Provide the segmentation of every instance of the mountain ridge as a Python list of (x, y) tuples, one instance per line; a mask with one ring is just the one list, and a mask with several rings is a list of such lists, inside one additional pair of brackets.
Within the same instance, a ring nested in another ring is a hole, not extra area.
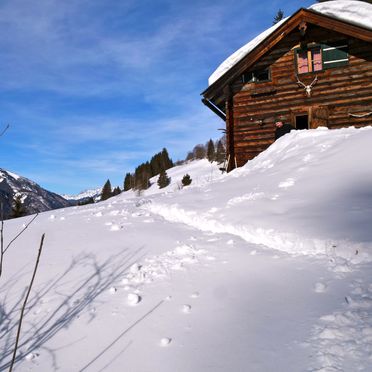
[(70, 206), (75, 205), (76, 204), (65, 199), (61, 196), (55, 193), (45, 189), (40, 186), (35, 182), (25, 177), (15, 174), (0, 167), (0, 201), (3, 206), (3, 213), (5, 220), (11, 216), (12, 205), (14, 197), (20, 195), (27, 215)]

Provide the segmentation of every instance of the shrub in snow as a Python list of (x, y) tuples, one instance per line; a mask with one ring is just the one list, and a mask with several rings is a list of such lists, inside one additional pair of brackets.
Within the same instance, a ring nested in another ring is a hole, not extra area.
[(183, 186), (187, 186), (191, 184), (192, 180), (189, 174), (187, 174), (183, 176), (182, 181), (181, 181)]

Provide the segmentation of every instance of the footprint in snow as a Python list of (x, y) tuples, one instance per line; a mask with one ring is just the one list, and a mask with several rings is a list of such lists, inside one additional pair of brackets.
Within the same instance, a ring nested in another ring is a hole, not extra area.
[(172, 338), (165, 337), (161, 339), (160, 342), (160, 346), (165, 347), (167, 346), (172, 342)]
[(29, 353), (28, 353), (25, 358), (26, 360), (26, 361), (30, 362), (38, 358), (39, 357), (39, 353), (33, 352)]
[(192, 298), (198, 298), (200, 295), (200, 293), (196, 291), (196, 292), (193, 293), (189, 296)]
[(314, 291), (317, 293), (324, 293), (326, 291), (327, 287), (327, 285), (326, 284), (321, 282), (316, 282), (318, 283), (315, 283), (314, 287)]
[(186, 314), (190, 313), (191, 311), (191, 307), (192, 309), (191, 305), (187, 304), (184, 304), (182, 307), (182, 312)]
[(133, 293), (131, 293), (127, 295), (127, 301), (128, 305), (133, 306), (137, 305), (142, 299), (140, 295)]

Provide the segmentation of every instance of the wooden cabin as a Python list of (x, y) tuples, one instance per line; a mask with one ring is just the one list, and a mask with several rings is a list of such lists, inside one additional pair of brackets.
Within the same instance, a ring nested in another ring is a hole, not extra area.
[(248, 45), (245, 52), (243, 47), (222, 64), (211, 77), (210, 85), (202, 94), (204, 103), (226, 122), (226, 130), (228, 170), (241, 166), (271, 145), (275, 139), (275, 121), (279, 119), (297, 129), (306, 129), (325, 126), (331, 129), (352, 126), (358, 127), (372, 125), (372, 22), (372, 4), (355, 1), (348, 1), (361, 6), (360, 19), (350, 21), (339, 17), (336, 9), (337, 18), (324, 11), (325, 7), (337, 8), (338, 0), (315, 5), (309, 9), (301, 9), (291, 16), (260, 35)]

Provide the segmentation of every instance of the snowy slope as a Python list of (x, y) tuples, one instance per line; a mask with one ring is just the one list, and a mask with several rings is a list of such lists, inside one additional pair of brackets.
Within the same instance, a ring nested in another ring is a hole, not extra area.
[[(363, 1), (351, 0), (338, 0), (336, 1), (329, 1), (321, 3), (317, 3), (309, 7), (309, 9), (318, 13), (326, 15), (330, 17), (351, 23), (368, 29), (372, 29), (372, 4)], [(224, 61), (220, 65), (211, 75), (208, 80), (209, 85), (211, 85), (247, 55), (255, 48), (266, 38), (270, 35), (290, 17), (287, 17), (260, 34), (255, 38), (243, 46), (231, 55)]]
[[(159, 176), (155, 176), (150, 179), (151, 186), (146, 190), (141, 191), (141, 196), (148, 196), (158, 194), (166, 194), (176, 192), (182, 189), (182, 179), (184, 175), (189, 174), (192, 180), (191, 185), (187, 187), (194, 189), (195, 186), (203, 186), (222, 177), (219, 167), (222, 165), (219, 165), (215, 162), (212, 163), (205, 159), (189, 161), (182, 165), (171, 168), (166, 171), (167, 174), (170, 179), (170, 184), (166, 187), (160, 190), (157, 184)], [(131, 198), (138, 194), (136, 191), (129, 190), (131, 191), (123, 193), (123, 198)]]
[[(155, 184), (140, 197), (127, 192), (101, 203), (42, 213), (6, 252), (3, 275), (0, 279), (1, 318), (0, 339), (0, 371), (8, 370), (22, 295), (30, 277), (41, 234), (46, 233), (44, 250), (22, 329), (16, 371), (133, 371), (137, 372), (242, 371), (368, 371), (372, 361), (372, 301), (371, 260), (372, 240), (369, 224), (371, 220), (372, 165), (364, 160), (371, 157), (372, 128), (357, 129), (292, 131), (244, 167), (222, 176), (214, 172), (217, 166), (201, 161), (168, 170), (174, 184), (160, 191)], [(4, 233), (6, 245), (31, 217), (5, 221)], [(179, 190), (176, 181), (193, 168), (196, 183)]]
[(236, 170), (227, 178), (215, 183), (207, 199), (204, 193), (185, 192), (173, 199), (169, 198), (154, 202), (149, 207), (152, 212), (158, 213), (169, 219), (192, 224), (208, 231), (233, 233), (240, 236), (250, 242), (266, 245), (289, 253), (310, 254), (325, 254), (330, 250), (335, 250), (337, 255), (358, 261), (363, 260), (371, 260), (372, 254), (368, 249), (372, 240), (372, 229), (370, 229), (370, 218), (372, 214), (372, 162), (366, 162), (370, 155), (369, 145), (372, 141), (372, 132), (371, 127), (360, 129), (350, 128), (333, 131), (326, 129), (295, 131), (277, 141), (267, 150), (241, 168)]
[(17, 195), (21, 195), (21, 199), (26, 209), (28, 214), (35, 213), (69, 206), (72, 204), (60, 196), (54, 193), (44, 189), (34, 182), (26, 178), (0, 168), (0, 199), (3, 203), (4, 207), (4, 213), (5, 217), (10, 214), (13, 197)]

